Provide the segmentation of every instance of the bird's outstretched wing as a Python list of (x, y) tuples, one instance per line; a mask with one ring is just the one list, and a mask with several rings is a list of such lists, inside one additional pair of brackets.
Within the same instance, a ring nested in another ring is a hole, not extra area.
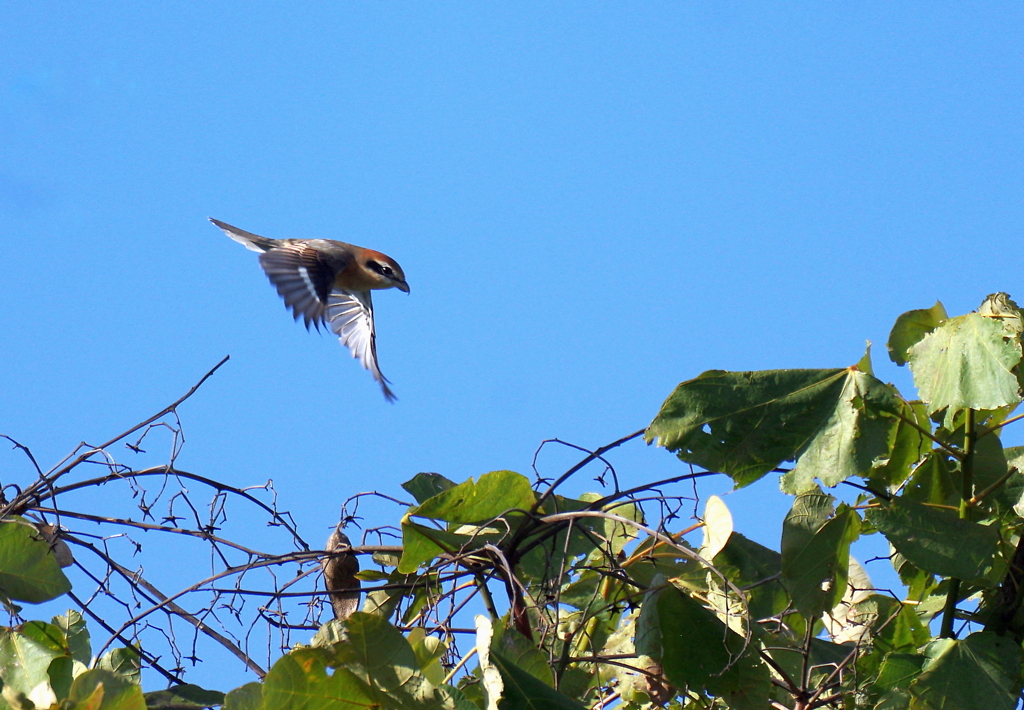
[(323, 261), (318, 250), (301, 243), (295, 243), (275, 247), (261, 254), (259, 263), (297, 320), (302, 315), (307, 330), (312, 325), (318, 328), (325, 319), (328, 297), (332, 289), (336, 273), (332, 267)]
[(375, 341), (375, 331), (371, 293), (367, 291), (347, 291), (335, 289), (328, 295), (325, 320), (330, 329), (372, 375), (381, 387), (387, 401), (394, 401), (396, 397), (389, 387), (387, 378), (383, 376), (378, 364)]

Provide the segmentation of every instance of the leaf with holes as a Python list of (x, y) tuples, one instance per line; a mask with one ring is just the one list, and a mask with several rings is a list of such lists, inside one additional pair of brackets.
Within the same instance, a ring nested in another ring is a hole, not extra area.
[(854, 367), (828, 370), (782, 370), (755, 372), (708, 371), (695, 379), (680, 384), (664, 404), (647, 431), (646, 439), (672, 450), (682, 461), (730, 475), (738, 487), (748, 485), (788, 460), (798, 460), (797, 469), (788, 477), (787, 489), (806, 489), (818, 478), (827, 485), (835, 485), (849, 476), (868, 471), (876, 458), (887, 454), (889, 431), (895, 420), (885, 415), (899, 411), (899, 401), (891, 387)]

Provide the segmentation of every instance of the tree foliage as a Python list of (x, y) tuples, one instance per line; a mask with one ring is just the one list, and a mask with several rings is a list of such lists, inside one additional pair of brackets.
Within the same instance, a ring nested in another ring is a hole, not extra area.
[[(1024, 685), (1024, 471), (1024, 449), (1003, 447), (1000, 438), (1022, 398), (1022, 314), (1006, 294), (994, 294), (975, 313), (949, 318), (941, 304), (899, 316), (887, 346), (893, 362), (910, 367), (918, 397), (908, 398), (873, 375), (869, 354), (848, 368), (705, 373), (676, 387), (648, 427), (591, 452), (553, 481), (499, 470), (459, 483), (438, 474), (419, 474), (408, 480), (394, 544), (352, 544), (339, 530), (323, 551), (305, 544), (287, 515), (252, 494), (174, 468), (134, 469), (110, 463), (109, 446), (174, 415), (181, 400), (104, 446), (87, 448), (15, 491), (0, 513), (0, 594), (13, 619), (0, 635), (1, 708), (197, 708), (221, 704), (230, 710), (346, 708), (453, 710), (540, 708), (821, 708), (1015, 708)], [(219, 537), (217, 520), (183, 525), (175, 514), (156, 524), (94, 515), (57, 506), (77, 489), (116, 482), (135, 484), (156, 475), (164, 487), (186, 480), (257, 507), (290, 536), (294, 550), (274, 555)], [(75, 520), (196, 537), (223, 558), (215, 575), (173, 595), (166, 595), (74, 529)], [(711, 475), (728, 476), (738, 489), (773, 474), (793, 503), (781, 526), (781, 550), (768, 549), (736, 531), (726, 503), (712, 495), (697, 526), (682, 525), (687, 483)], [(259, 679), (225, 694), (185, 684), (183, 668), (163, 665), (143, 637), (157, 616), (183, 621), (239, 658)], [(310, 643), (293, 643), (268, 669), (219, 623), (218, 608), (237, 620), (255, 591), (239, 583), (270, 567), (294, 570), (294, 578), (265, 592), (257, 617), (279, 631), (318, 628)], [(622, 488), (606, 455), (640, 436), (675, 453), (685, 466), (672, 478)], [(118, 576), (151, 606), (123, 620), (99, 616), (75, 592), (64, 569), (72, 565), (101, 582)], [(906, 594), (876, 589), (849, 549), (859, 538), (883, 535)], [(565, 495), (566, 482), (594, 463), (607, 465), (602, 491), (575, 497)], [(78, 608), (48, 622), (23, 620), (21, 606), (67, 596)], [(155, 668), (171, 681), (169, 689), (142, 693), (141, 668)], [(304, 584), (307, 617), (298, 623), (282, 604)], [(105, 477), (70, 481), (84, 464), (99, 459), (112, 468)], [(101, 626), (107, 638), (95, 653), (82, 614)], [(336, 618), (324, 622), (319, 611), (332, 591)], [(208, 601), (190, 611), (187, 600), (201, 593)], [(321, 565), (333, 588), (317, 588)], [(700, 546), (684, 537), (702, 527)], [(385, 543), (386, 527), (368, 531)]]

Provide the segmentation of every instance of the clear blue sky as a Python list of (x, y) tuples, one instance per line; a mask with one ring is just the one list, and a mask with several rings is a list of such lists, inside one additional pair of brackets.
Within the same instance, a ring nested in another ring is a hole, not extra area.
[[(1024, 232), (1024, 7), (1019, 3), (515, 3), (62, 3), (21, 1), (0, 5), (0, 332), (0, 430), (29, 446), (46, 468), (81, 441), (102, 441), (171, 402), (227, 353), (231, 361), (181, 411), (187, 439), (177, 465), (242, 487), (273, 479), (281, 501), (313, 542), (326, 538), (345, 497), (367, 489), (399, 494), (399, 483), (424, 470), (459, 480), (503, 467), (528, 473), (535, 448), (548, 437), (594, 448), (647, 425), (675, 384), (707, 370), (849, 366), (873, 340), (877, 373), (909, 392), (906, 374), (887, 363), (883, 344), (897, 314), (942, 300), (951, 313), (968, 312), (993, 290), (1022, 298), (1020, 249)], [(379, 359), (400, 400), (389, 406), (372, 380), (332, 337), (309, 334), (294, 323), (251, 254), (205, 221), (209, 215), (269, 237), (329, 237), (376, 248), (399, 260), (412, 293), (382, 292), (376, 298)], [(770, 481), (727, 498), (741, 531), (776, 547), (785, 503)], [(672, 455), (634, 442), (612, 457), (622, 480), (639, 482), (683, 471)], [(168, 588), (196, 577), (188, 559), (168, 556), (145, 564)], [(29, 479), (23, 456), (0, 452), (3, 484)], [(538, 466), (547, 475), (560, 473), (577, 455), (547, 449)], [(245, 679), (215, 667), (195, 679), (224, 689)], [(273, 547), (272, 533), (257, 522), (237, 533), (259, 547)], [(398, 523), (395, 509), (369, 506), (366, 524)], [(148, 457), (122, 458), (135, 466), (161, 461), (166, 447)], [(723, 480), (703, 492), (728, 490)]]

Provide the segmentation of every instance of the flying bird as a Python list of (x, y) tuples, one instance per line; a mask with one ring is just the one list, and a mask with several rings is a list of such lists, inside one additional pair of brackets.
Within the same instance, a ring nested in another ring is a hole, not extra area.
[(391, 258), (377, 251), (337, 241), (324, 239), (270, 239), (250, 233), (210, 217), (211, 222), (235, 241), (260, 254), (260, 264), (297, 320), (302, 317), (307, 328), (325, 326), (333, 332), (379, 383), (386, 399), (391, 402), (396, 399), (378, 365), (371, 290), (397, 288), (407, 294), (410, 290), (401, 267)]

